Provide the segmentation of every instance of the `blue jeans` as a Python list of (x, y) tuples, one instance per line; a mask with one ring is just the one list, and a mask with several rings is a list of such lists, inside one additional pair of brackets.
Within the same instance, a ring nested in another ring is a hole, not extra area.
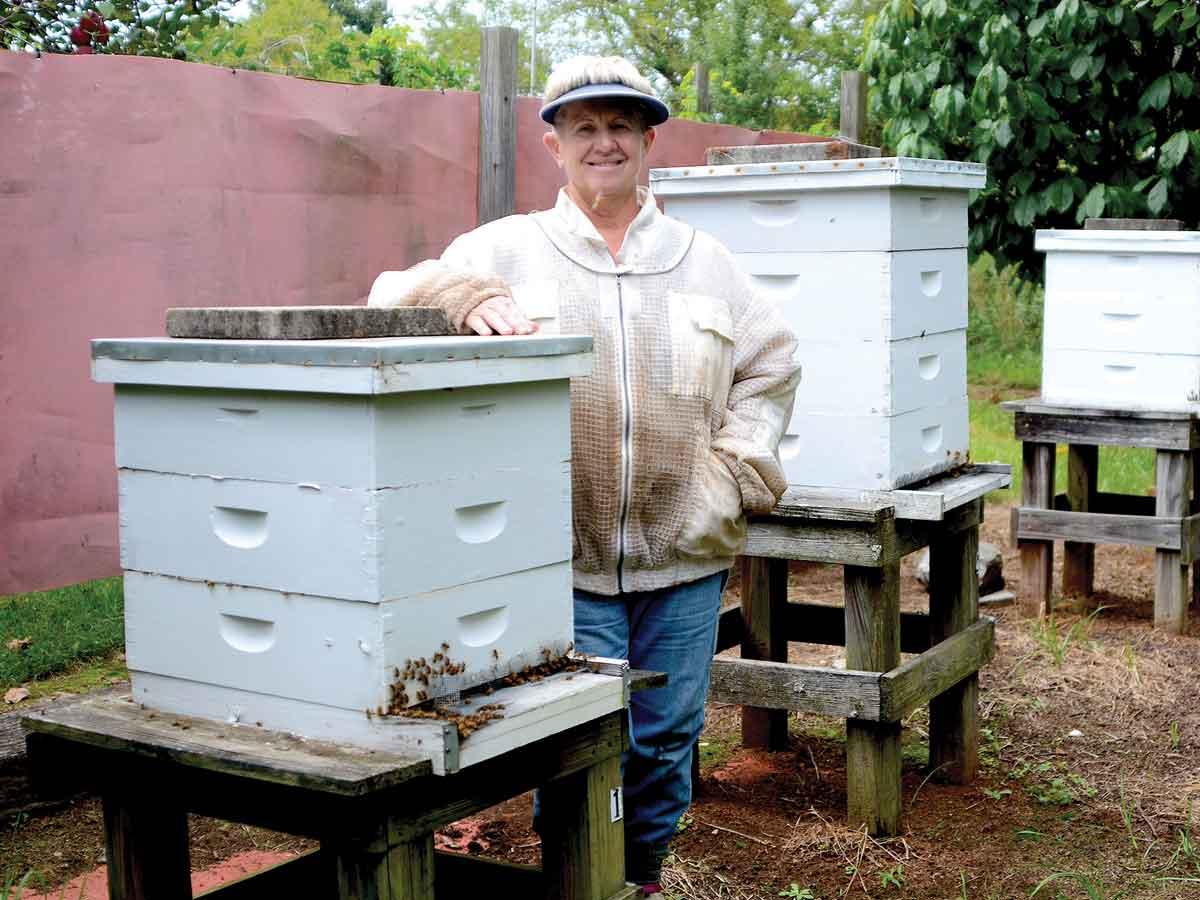
[(729, 573), (724, 572), (658, 591), (630, 592), (610, 596), (574, 591), (574, 626), (577, 651), (590, 655), (628, 659), (632, 668), (667, 672), (667, 686), (635, 693), (630, 700), (631, 733), (629, 746), (622, 758), (625, 808), (626, 877), (634, 883), (654, 883), (679, 820), (692, 801), (691, 763), (693, 747), (702, 729), (711, 662), (715, 652), (720, 598)]

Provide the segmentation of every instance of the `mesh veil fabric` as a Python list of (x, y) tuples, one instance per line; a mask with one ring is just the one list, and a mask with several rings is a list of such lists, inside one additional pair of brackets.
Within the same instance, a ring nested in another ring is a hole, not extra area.
[[(744, 538), (743, 511), (769, 511), (787, 486), (775, 450), (787, 424), (799, 370), (793, 359), (796, 341), (772, 305), (756, 294), (727, 251), (712, 238), (660, 214), (649, 192), (641, 188), (643, 204), (615, 261), (595, 227), (562, 191), (555, 210), (497, 220), (456, 239), (440, 259), (449, 270), (502, 278), (516, 300), (547, 331), (590, 334), (594, 339), (594, 372), (571, 382), (575, 587), (602, 594), (659, 589), (728, 569)], [(628, 487), (628, 511), (622, 528), (622, 502)], [(418, 303), (408, 295), (390, 302)]]

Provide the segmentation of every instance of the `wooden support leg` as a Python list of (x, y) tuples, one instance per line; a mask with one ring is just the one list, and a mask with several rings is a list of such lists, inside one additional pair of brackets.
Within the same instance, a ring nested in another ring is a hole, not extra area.
[(322, 842), (321, 850), (326, 859), (331, 859), (336, 878), (338, 900), (434, 900), (434, 842), (432, 832), (414, 835), (399, 831), (387, 837), (388, 829), (385, 824), (375, 840), (346, 840), (341, 838)]
[(106, 790), (102, 800), (106, 840), (106, 854), (110, 900), (188, 900), (192, 897), (191, 886), (186, 811), (154, 797), (152, 792), (130, 785), (119, 790)]
[[(865, 823), (870, 834), (897, 834), (901, 824), (900, 780), (900, 722), (875, 723), (849, 719), (847, 723), (847, 803), (849, 825), (856, 827)], [(899, 562), (895, 561), (878, 568), (845, 566), (845, 611), (847, 668), (875, 672), (889, 671), (899, 665)]]
[[(930, 545), (930, 619), (931, 645), (935, 645), (972, 624), (978, 619), (978, 579), (976, 566), (979, 540), (978, 527), (939, 537)], [(977, 703), (978, 697), (978, 675), (972, 674), (930, 701), (929, 764), (935, 778), (959, 784), (971, 782), (976, 772), (978, 753)]]
[[(742, 610), (744, 633), (741, 649), (742, 658), (786, 662), (787, 656), (786, 616), (788, 560), (743, 556), (741, 572)], [(742, 746), (779, 750), (787, 747), (787, 711), (744, 707), (742, 713)]]
[[(1021, 563), (1020, 611), (1027, 617), (1040, 617), (1049, 613), (1051, 606), (1051, 586), (1053, 559), (1053, 541), (1020, 540), (1019, 544)], [(1051, 510), (1054, 496), (1054, 444), (1029, 441), (1024, 441), (1023, 448), (1022, 506)]]
[(621, 784), (620, 757), (611, 757), (585, 770), (549, 783), (541, 790), (541, 807), (543, 840), (542, 855), (548, 900), (607, 900), (623, 890), (625, 882), (623, 808), (617, 809), (613, 793)]
[[(1088, 512), (1093, 504), (1096, 492), (1098, 461), (1098, 447), (1091, 445), (1073, 445), (1068, 446), (1067, 493), (1070, 510), (1074, 512)], [(1091, 596), (1094, 589), (1094, 545), (1089, 543), (1068, 542), (1064, 543), (1063, 593), (1065, 595)]]
[[(1194, 450), (1191, 455), (1192, 465), (1191, 470), (1193, 499), (1190, 510), (1191, 514), (1195, 514), (1200, 511), (1200, 470), (1200, 450)], [(1192, 563), (1191, 602), (1193, 607), (1200, 610), (1200, 558)]]
[[(1182, 562), (1182, 554), (1178, 551), (1158, 549), (1156, 553), (1157, 570), (1154, 613), (1154, 627), (1181, 634), (1185, 631), (1189, 595), (1188, 586), (1188, 565)], [(1190, 452), (1160, 450), (1156, 454), (1156, 517), (1180, 518), (1187, 514), (1191, 489), (1192, 462)]]

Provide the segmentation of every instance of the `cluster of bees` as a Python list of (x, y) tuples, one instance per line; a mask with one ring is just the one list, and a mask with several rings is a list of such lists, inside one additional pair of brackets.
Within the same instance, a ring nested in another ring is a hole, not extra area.
[(465, 662), (454, 662), (448, 654), (451, 645), (443, 641), (439, 651), (435, 652), (431, 658), (405, 659), (404, 668), (393, 667), (393, 681), (389, 686), (390, 697), (388, 705), (366, 710), (367, 718), (412, 714), (408, 707), (411, 700), (406, 690), (409, 682), (416, 681), (423, 686), (415, 691), (414, 701), (421, 704), (430, 698), (426, 689), (432, 678), (456, 675), (461, 674), (467, 667)]
[[(430, 699), (426, 690), (432, 678), (461, 674), (466, 668), (466, 662), (453, 662), (448, 653), (450, 645), (444, 641), (431, 658), (406, 659), (403, 668), (393, 667), (394, 682), (389, 686), (390, 698), (388, 705), (365, 710), (368, 718), (395, 716), (440, 719), (452, 722), (456, 725), (461, 741), (488, 721), (502, 717), (502, 706), (497, 704), (484, 705), (472, 714), (462, 714), (436, 709), (418, 709), (409, 706), (408, 683), (415, 680), (423, 686), (415, 692), (415, 702), (419, 704)], [(557, 656), (548, 648), (541, 649), (542, 662), (504, 676), (499, 683), (504, 687), (539, 681), (546, 677), (561, 672), (575, 672), (584, 666), (584, 660), (571, 655), (574, 645), (570, 644), (563, 655)], [(494, 691), (492, 686), (484, 686), (480, 692), (488, 696)], [(490, 654), (497, 663), (500, 658), (499, 650), (493, 649)]]
[(571, 655), (574, 645), (570, 644), (563, 655), (556, 657), (551, 649), (543, 648), (541, 652), (543, 662), (536, 665), (531, 665), (519, 671), (505, 676), (500, 682), (505, 686), (510, 686), (539, 681), (548, 676), (564, 671), (572, 673), (579, 670), (582, 660)]
[(451, 722), (455, 724), (460, 742), (465, 739), (471, 734), (489, 721), (503, 717), (503, 704), (486, 704), (473, 713), (469, 714), (459, 714), (437, 709), (409, 709), (404, 712), (405, 717), (416, 718), (439, 719)]

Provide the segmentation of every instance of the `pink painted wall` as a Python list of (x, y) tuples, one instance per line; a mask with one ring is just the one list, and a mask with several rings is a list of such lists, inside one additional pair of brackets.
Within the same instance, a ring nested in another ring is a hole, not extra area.
[[(31, 56), (0, 51), (0, 554), (0, 595), (53, 587), (117, 573), (116, 484), (112, 443), (112, 389), (90, 381), (89, 338), (161, 335), (167, 306), (348, 304), (362, 300), (377, 272), (434, 256), (476, 221), (477, 95), (323, 83), (166, 60), (112, 56)], [(707, 146), (804, 140), (797, 136), (672, 120), (661, 128), (649, 165), (698, 165)], [(541, 145), (536, 99), (519, 100), (517, 205), (520, 212), (552, 206), (562, 177)]]

